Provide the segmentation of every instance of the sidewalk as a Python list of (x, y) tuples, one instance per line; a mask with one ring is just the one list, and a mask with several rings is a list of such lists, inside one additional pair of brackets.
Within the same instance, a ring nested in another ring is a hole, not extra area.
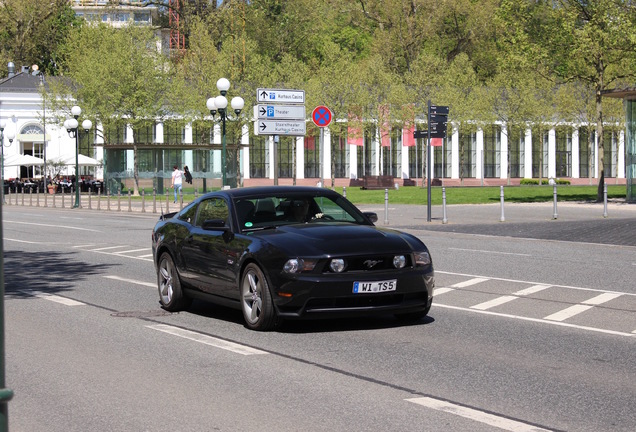
[(636, 246), (636, 204), (627, 204), (621, 201), (615, 201), (607, 203), (607, 217), (604, 217), (605, 209), (603, 203), (557, 202), (556, 217), (553, 202), (525, 204), (504, 203), (503, 222), (501, 204), (465, 205), (451, 205), (446, 207), (446, 221), (444, 222), (443, 207), (434, 205), (431, 210), (431, 222), (427, 222), (427, 205), (389, 205), (388, 224), (385, 223), (386, 217), (385, 207), (378, 205), (359, 205), (362, 210), (375, 212), (379, 215), (377, 225), (400, 229), (409, 229), (538, 239), (582, 242), (629, 246)]

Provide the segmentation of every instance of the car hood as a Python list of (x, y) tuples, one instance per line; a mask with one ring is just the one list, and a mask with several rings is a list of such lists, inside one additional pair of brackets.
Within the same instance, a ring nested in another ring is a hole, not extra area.
[(342, 254), (347, 255), (358, 255), (372, 252), (381, 253), (402, 252), (406, 253), (415, 250), (422, 250), (426, 248), (420, 240), (408, 234), (388, 229), (367, 225), (359, 225), (344, 223), (310, 223), (308, 224), (289, 225), (279, 227), (275, 230), (264, 231), (260, 233), (261, 239), (292, 255), (313, 256)]

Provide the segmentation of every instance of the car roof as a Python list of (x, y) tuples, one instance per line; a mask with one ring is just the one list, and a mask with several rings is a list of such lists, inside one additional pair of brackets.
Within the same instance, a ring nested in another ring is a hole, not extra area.
[(258, 186), (256, 187), (251, 187), (227, 189), (210, 193), (218, 196), (219, 195), (223, 195), (232, 199), (236, 199), (248, 197), (268, 196), (281, 194), (279, 195), (301, 195), (324, 196), (337, 197), (341, 195), (329, 189), (319, 187), (301, 186)]

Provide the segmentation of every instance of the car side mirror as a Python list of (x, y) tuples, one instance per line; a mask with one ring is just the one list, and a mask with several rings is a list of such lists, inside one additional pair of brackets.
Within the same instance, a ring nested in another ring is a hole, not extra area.
[(376, 223), (378, 220), (378, 218), (377, 213), (373, 212), (363, 212), (363, 213), (372, 223)]
[(202, 228), (205, 230), (228, 231), (230, 230), (230, 227), (225, 224), (225, 220), (221, 219), (207, 219), (202, 223)]

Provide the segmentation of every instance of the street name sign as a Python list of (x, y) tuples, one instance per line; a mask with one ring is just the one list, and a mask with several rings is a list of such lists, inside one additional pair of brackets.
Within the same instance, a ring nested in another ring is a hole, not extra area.
[(281, 120), (280, 121), (274, 120), (258, 120), (254, 122), (254, 130), (256, 135), (287, 135), (304, 136), (306, 133), (306, 124), (304, 120), (291, 120), (287, 121)]
[(304, 120), (306, 116), (305, 105), (264, 105), (260, 104), (255, 106), (255, 118), (260, 119), (266, 119), (275, 120), (279, 119), (286, 120), (294, 119), (297, 120)]
[(260, 88), (257, 91), (257, 102), (261, 102), (272, 103), (276, 102), (281, 103), (290, 103), (305, 104), (305, 90), (270, 89)]

